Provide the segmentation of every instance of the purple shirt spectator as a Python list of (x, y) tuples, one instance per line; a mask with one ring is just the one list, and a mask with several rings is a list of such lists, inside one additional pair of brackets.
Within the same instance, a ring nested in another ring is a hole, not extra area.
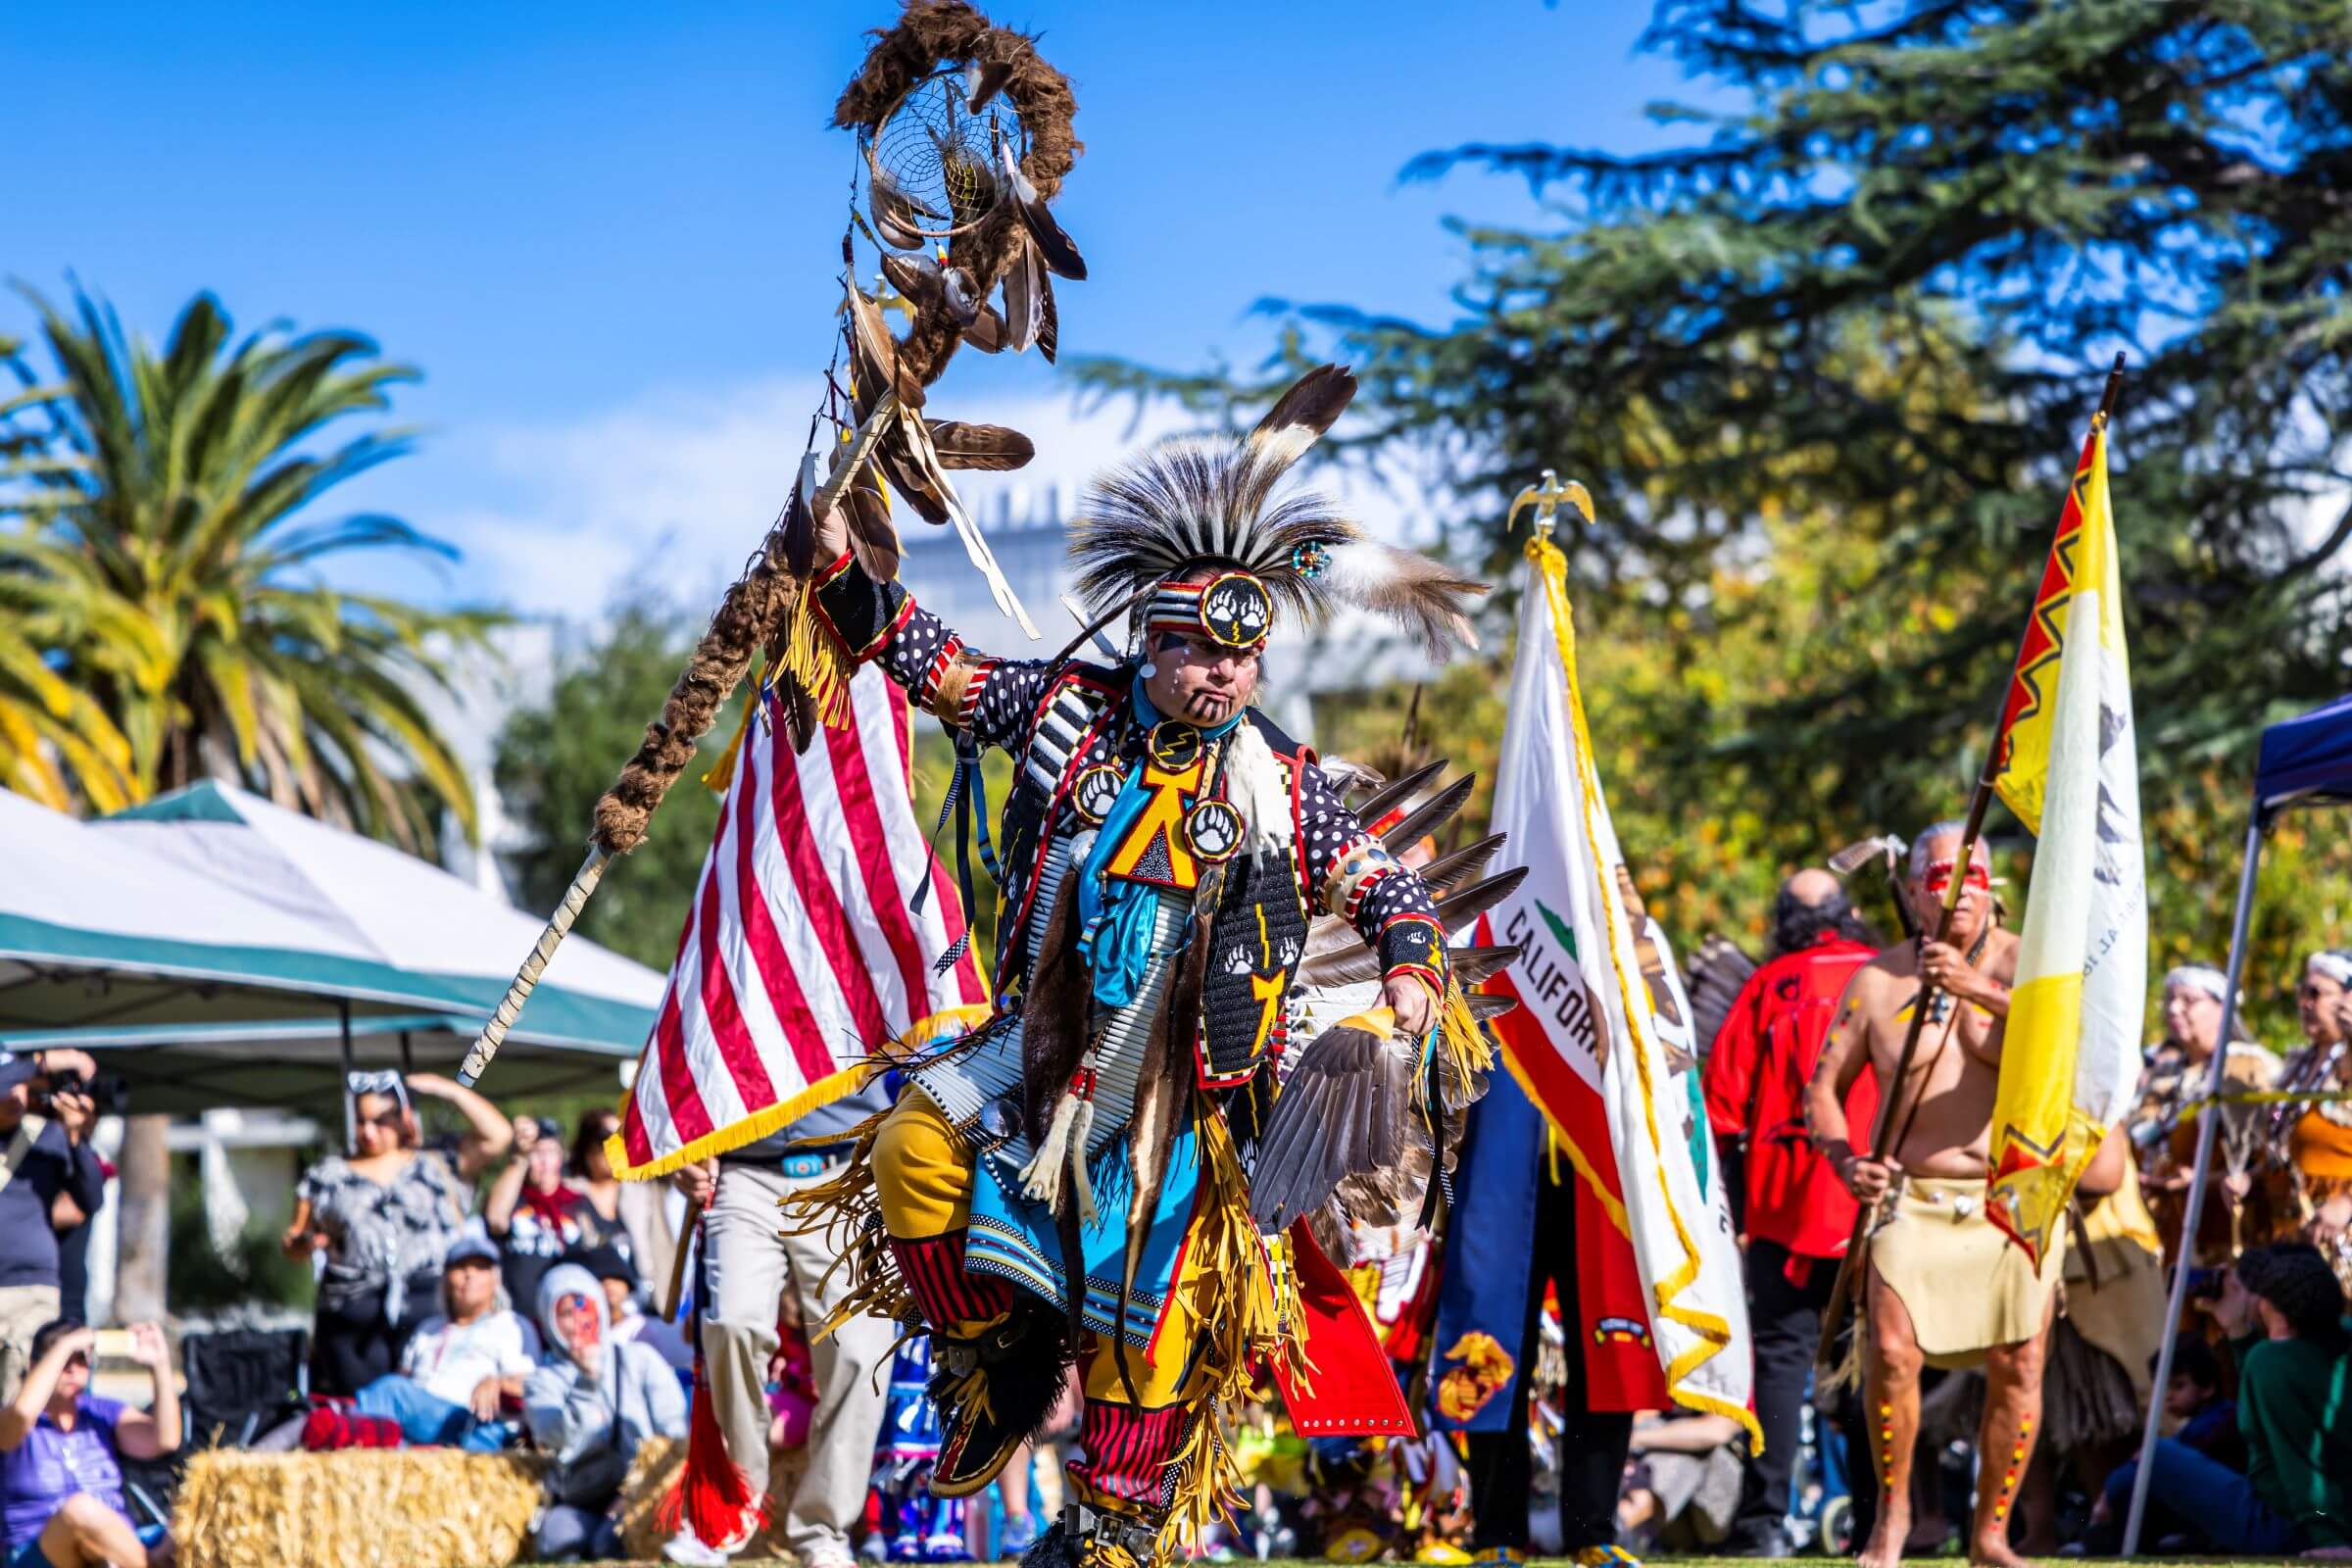
[(120, 1401), (83, 1393), (75, 1399), (76, 1419), (72, 1431), (62, 1430), (45, 1410), (19, 1448), (0, 1454), (0, 1533), (10, 1550), (36, 1537), (68, 1496), (84, 1492), (128, 1517), (116, 1451), (115, 1427), (124, 1407)]

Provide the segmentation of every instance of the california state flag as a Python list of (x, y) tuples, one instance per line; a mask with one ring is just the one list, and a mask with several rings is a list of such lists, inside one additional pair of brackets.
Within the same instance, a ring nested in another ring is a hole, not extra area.
[(2024, 638), (2003, 715), (1994, 787), (2036, 838), (2016, 980), (2005, 1034), (1992, 1125), (1989, 1216), (2038, 1262), (2058, 1230), (2075, 1184), (2102, 1138), (2130, 1109), (2136, 1081), (2147, 962), (2146, 901), (2133, 720), (2102, 414), (2085, 442)]
[(1592, 1202), (1579, 1201), (1578, 1251), (1603, 1268), (1580, 1270), (1592, 1319), (1592, 1287), (1623, 1289), (1626, 1317), (1602, 1317), (1592, 1332), (1654, 1353), (1667, 1395), (1684, 1406), (1732, 1416), (1749, 1426), (1751, 1357), (1740, 1263), (1712, 1152), (1695, 1063), (1688, 1050), (1667, 1050), (1670, 1030), (1687, 1042), (1688, 1020), (1660, 1018), (1643, 978), (1640, 947), (1617, 882), (1625, 866), (1595, 768), (1576, 677), (1574, 632), (1561, 553), (1543, 537), (1529, 547), (1535, 577), (1523, 599), (1516, 662), (1498, 768), (1494, 824), (1530, 874), (1513, 896), (1484, 918), (1481, 931), (1523, 952), (1487, 986), (1516, 996), (1523, 1005), (1494, 1020), (1507, 1063), (1544, 1114)]

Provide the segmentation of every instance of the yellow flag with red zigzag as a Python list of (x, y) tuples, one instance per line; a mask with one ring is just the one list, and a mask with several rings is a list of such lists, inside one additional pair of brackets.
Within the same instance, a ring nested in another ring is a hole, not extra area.
[(2085, 442), (2020, 650), (2002, 718), (1995, 788), (2037, 839), (1993, 1112), (1988, 1215), (2038, 1263), (2058, 1235), (2076, 1182), (2105, 1134), (2129, 1109), (2135, 1084), (2147, 960), (2146, 899), (2133, 720), (2108, 473), (2106, 419), (2100, 415)]

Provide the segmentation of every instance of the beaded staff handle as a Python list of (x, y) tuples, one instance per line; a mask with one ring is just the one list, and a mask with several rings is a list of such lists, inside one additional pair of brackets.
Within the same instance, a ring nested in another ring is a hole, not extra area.
[(468, 1087), (475, 1085), (496, 1054), (561, 942), (567, 934), (612, 859), (602, 847), (592, 847), (545, 928), (488, 1021), (471, 1046), (459, 1072), (459, 1082)]

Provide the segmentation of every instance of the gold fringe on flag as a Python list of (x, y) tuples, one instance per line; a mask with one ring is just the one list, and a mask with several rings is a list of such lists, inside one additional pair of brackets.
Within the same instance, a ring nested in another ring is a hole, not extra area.
[[(1686, 1386), (1690, 1372), (1730, 1347), (1733, 1338), (1729, 1322), (1719, 1315), (1690, 1306), (1679, 1299), (1700, 1275), (1700, 1254), (1685, 1217), (1669, 1199), (1664, 1205), (1682, 1258), (1668, 1275), (1653, 1282), (1652, 1294), (1657, 1314), (1693, 1331), (1699, 1341), (1664, 1368), (1669, 1394), (1684, 1407), (1730, 1416), (1745, 1430), (1756, 1452), (1764, 1442), (1753, 1412)], [(1524, 550), (1543, 587), (1560, 660), (1579, 773), (1577, 798), (1586, 843), (1598, 846), (1593, 810), (1599, 793), (1592, 743), (1581, 695), (1573, 609), (1566, 590), (1566, 558), (1545, 532), (1537, 532)], [(1634, 1044), (1633, 1057), (1644, 1117), (1643, 1132), (1654, 1153), (1662, 1149), (1646, 1025), (1646, 983), (1629, 974), (1615, 943), (1610, 943), (1608, 958)], [(1601, 896), (1613, 904), (1616, 891), (1604, 885)]]
[[(701, 775), (700, 782), (714, 794), (723, 796), (730, 787), (745, 737), (753, 721), (757, 707), (756, 701), (747, 703), (727, 743), (714, 760), (711, 766)], [(764, 690), (765, 682), (761, 680), (756, 689)]]

